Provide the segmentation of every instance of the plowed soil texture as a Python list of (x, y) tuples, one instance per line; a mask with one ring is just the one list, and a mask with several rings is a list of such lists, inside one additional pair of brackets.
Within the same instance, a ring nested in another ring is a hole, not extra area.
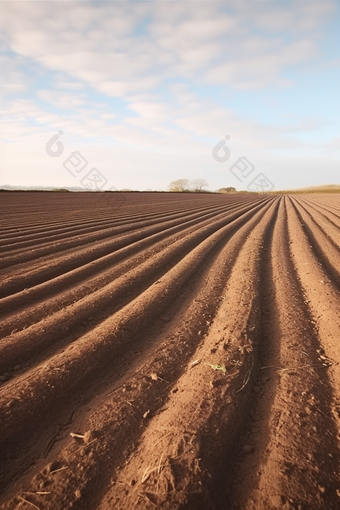
[(5, 510), (127, 510), (132, 509), (203, 510), (340, 509), (340, 195), (290, 195), (181, 193), (87, 193), (9, 192), (0, 195), (0, 310), (0, 507)]

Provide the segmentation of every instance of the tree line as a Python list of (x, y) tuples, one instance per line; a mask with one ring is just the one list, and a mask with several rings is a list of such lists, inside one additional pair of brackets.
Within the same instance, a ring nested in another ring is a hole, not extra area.
[[(183, 178), (182, 179), (178, 179), (171, 182), (168, 187), (168, 191), (173, 192), (203, 192), (208, 186), (208, 182), (204, 179), (200, 178), (189, 181), (191, 180)], [(218, 192), (225, 193), (233, 193), (237, 191), (235, 187), (226, 187), (218, 190)]]

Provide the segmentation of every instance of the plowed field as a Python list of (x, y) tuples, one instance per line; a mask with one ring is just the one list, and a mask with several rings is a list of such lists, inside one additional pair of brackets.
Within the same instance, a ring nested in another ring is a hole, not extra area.
[(195, 509), (203, 510), (340, 509), (340, 195), (298, 195), (286, 196), (153, 193), (0, 193), (0, 310), (0, 507), (7, 510), (64, 510)]

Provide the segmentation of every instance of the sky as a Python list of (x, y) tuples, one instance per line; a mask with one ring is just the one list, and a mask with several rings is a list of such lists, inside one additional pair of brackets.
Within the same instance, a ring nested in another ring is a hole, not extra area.
[(204, 179), (210, 191), (230, 186), (240, 190), (289, 189), (322, 184), (340, 184), (340, 2), (307, 0), (159, 1), (9, 1), (0, 1), (0, 185), (47, 186), (63, 187), (76, 186), (93, 189), (167, 190), (171, 181), (179, 179)]

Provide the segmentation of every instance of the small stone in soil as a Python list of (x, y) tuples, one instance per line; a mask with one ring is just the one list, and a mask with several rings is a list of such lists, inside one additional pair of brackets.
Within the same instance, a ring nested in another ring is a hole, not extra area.
[(19, 364), (18, 364), (14, 366), (13, 369), (15, 371), (17, 371), (21, 369), (21, 365)]
[(8, 380), (8, 377), (4, 375), (1, 375), (0, 378), (0, 382), (4, 382)]
[(248, 454), (252, 453), (254, 449), (253, 446), (249, 445), (244, 445), (242, 449), (243, 452), (247, 454)]

